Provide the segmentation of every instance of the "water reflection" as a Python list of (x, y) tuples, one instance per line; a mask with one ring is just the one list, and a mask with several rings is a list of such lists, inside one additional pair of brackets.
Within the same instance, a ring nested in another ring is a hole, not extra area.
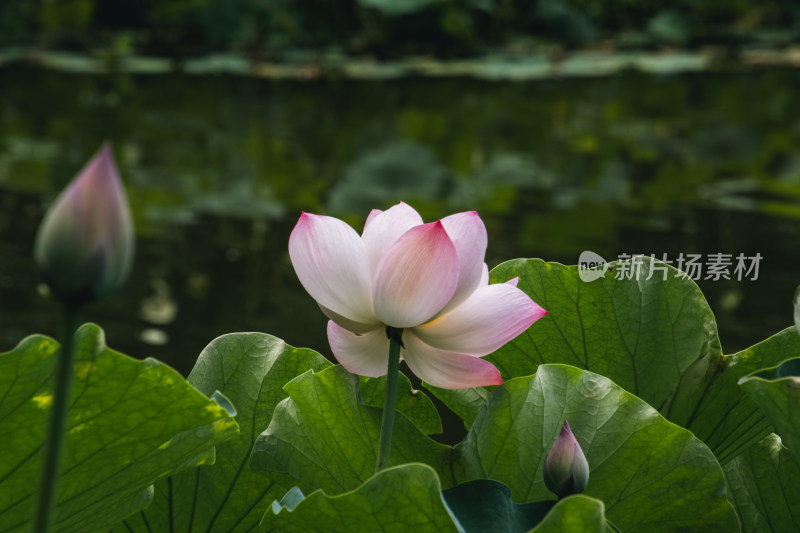
[(764, 256), (758, 282), (700, 281), (719, 320), (724, 349), (730, 353), (790, 324), (800, 223), (800, 130), (795, 96), (800, 74), (791, 70), (666, 77), (629, 76), (525, 83), (411, 79), (388, 82), (273, 82), (225, 76), (204, 77), (64, 74), (24, 68), (0, 69), (0, 350), (7, 350), (31, 331), (54, 333), (54, 309), (36, 290), (38, 279), (31, 265), (33, 236), (45, 203), (71, 178), (104, 137), (114, 139), (121, 174), (126, 182), (139, 234), (135, 270), (123, 292), (91, 309), (89, 317), (103, 324), (112, 346), (137, 357), (154, 356), (187, 373), (202, 348), (215, 336), (232, 331), (264, 331), (329, 354), (324, 332), (325, 319), (295, 279), (285, 248), (299, 211), (334, 214), (360, 227), (369, 209), (409, 200), (428, 220), (466, 209), (478, 209), (490, 232), (489, 266), (514, 257), (537, 257), (573, 264), (582, 250), (592, 250), (609, 259), (621, 253), (740, 253)]

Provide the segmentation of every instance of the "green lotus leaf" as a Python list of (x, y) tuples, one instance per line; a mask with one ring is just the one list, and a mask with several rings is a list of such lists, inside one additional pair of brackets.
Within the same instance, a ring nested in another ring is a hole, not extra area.
[[(426, 435), (443, 433), (442, 424), (439, 414), (430, 398), (423, 392), (413, 389), (408, 378), (401, 372), (399, 376), (397, 405), (396, 410), (407, 418)], [(367, 405), (375, 407), (382, 408), (385, 400), (386, 376), (378, 378), (359, 377), (359, 391), (361, 400)]]
[(264, 517), (261, 530), (270, 531), (306, 533), (312, 531), (324, 531), (328, 533), (346, 533), (374, 531), (404, 533), (410, 532), (425, 533), (458, 533), (459, 529), (443, 501), (439, 480), (434, 470), (425, 464), (411, 463), (388, 468), (374, 475), (354, 490), (330, 497), (322, 490), (315, 491), (305, 498), (297, 488), (291, 490), (280, 503), (276, 501)]
[(457, 415), (461, 418), (467, 429), (471, 426), (478, 414), (485, 404), (491, 391), (495, 387), (480, 387), (464, 389), (445, 389), (434, 387), (426, 383), (422, 383), (429, 390), (441, 401)]
[[(505, 379), (534, 374), (541, 363), (565, 363), (604, 375), (658, 409), (668, 419), (690, 430), (710, 447), (723, 464), (771, 432), (771, 426), (753, 401), (739, 389), (737, 380), (763, 367), (776, 364), (792, 354), (800, 355), (800, 338), (792, 328), (737, 354), (723, 357), (713, 314), (697, 285), (672, 267), (643, 256), (635, 261), (613, 261), (604, 276), (591, 282), (581, 281), (579, 268), (533, 259), (518, 259), (501, 264), (491, 271), (492, 282), (503, 282), (515, 277), (521, 278), (518, 286), (550, 312), (524, 333), (485, 358), (498, 367)], [(463, 418), (468, 426), (474, 421), (487, 395), (487, 389), (448, 391), (429, 387), (432, 392)], [(640, 277), (627, 279), (636, 263)]]
[(157, 483), (154, 501), (150, 507), (127, 519), (113, 531), (121, 532), (182, 531), (208, 531), (227, 532), (249, 531), (257, 525), (269, 503), (286, 490), (264, 476), (251, 472), (248, 466), (250, 451), (257, 435), (268, 426), (275, 406), (288, 395), (282, 389), (286, 383), (310, 369), (320, 370), (331, 365), (314, 350), (293, 348), (278, 338), (262, 333), (236, 333), (218, 337), (204, 349), (188, 378), (190, 383), (209, 396), (220, 390), (236, 408), (240, 432), (238, 437), (217, 446), (216, 464), (184, 472)]
[[(512, 379), (492, 392), (464, 441), (453, 449), (431, 442), (406, 419), (398, 417), (391, 458), (393, 464), (423, 461), (434, 469), (444, 487), (485, 478), (507, 484), (516, 503), (524, 504), (554, 500), (542, 481), (542, 464), (565, 419), (569, 421), (592, 469), (585, 496), (603, 501), (608, 519), (622, 530), (663, 531), (726, 531), (739, 529), (735, 513), (725, 496), (725, 481), (721, 468), (709, 449), (689, 432), (665, 420), (653, 408), (604, 377), (566, 365), (541, 365), (535, 376)], [(380, 410), (358, 403), (354, 378), (338, 366), (317, 373), (307, 372), (285, 386), (289, 397), (277, 406), (268, 429), (256, 440), (250, 465), (285, 487), (296, 485), (306, 493), (321, 489), (330, 496), (354, 490), (372, 477), (380, 423)]]
[[(724, 464), (738, 455), (773, 431), (769, 418), (765, 416), (754, 399), (739, 386), (740, 379), (764, 367), (774, 365), (793, 354), (800, 354), (800, 338), (792, 326), (753, 346), (735, 354), (723, 357), (719, 365), (712, 369), (695, 369), (698, 374), (693, 377), (687, 374), (686, 385), (679, 389), (669, 409), (663, 414), (672, 421), (688, 428), (714, 451), (720, 463)], [(695, 383), (695, 388), (688, 385)]]
[(734, 502), (740, 517), (743, 533), (767, 532), (783, 532), (796, 531), (800, 522), (800, 464), (782, 444), (780, 437), (772, 433), (724, 466), (730, 499)]
[[(59, 532), (96, 531), (115, 524), (128, 515), (148, 505), (153, 498), (152, 484), (180, 470), (214, 462), (214, 446), (236, 436), (237, 425), (224, 409), (191, 386), (174, 370), (154, 360), (139, 361), (107, 348), (102, 330), (96, 325), (86, 324), (76, 332), (74, 374), (64, 447), (62, 469), (53, 528)], [(0, 354), (0, 433), (3, 437), (3, 452), (0, 456), (0, 522), (4, 531), (29, 531), (53, 386), (53, 371), (59, 345), (47, 337), (32, 336), (25, 339), (11, 352)]]
[(730, 531), (739, 529), (735, 513), (725, 496), (725, 482), (721, 468), (710, 450), (689, 432), (665, 420), (650, 406), (602, 376), (565, 365), (539, 365), (536, 375), (509, 380), (493, 392), (462, 443), (456, 446), (453, 457), (456, 480), (493, 479), (507, 484), (515, 501), (525, 503), (553, 499), (543, 481), (542, 468), (546, 454), (554, 442), (564, 420), (568, 421), (589, 462), (590, 478), (584, 495), (602, 500), (609, 520), (621, 530), (660, 531)]
[[(340, 366), (335, 366), (317, 373), (308, 372), (287, 383), (284, 389), (290, 396), (276, 407), (269, 427), (255, 440), (250, 466), (286, 487), (297, 485), (306, 493), (320, 488), (330, 494), (337, 494), (354, 489), (371, 477), (375, 467), (381, 420), (381, 409), (365, 405), (358, 401), (357, 385), (359, 380)], [(449, 463), (450, 447), (439, 444), (428, 438), (405, 417), (396, 417), (395, 423), (390, 465), (412, 462), (424, 462), (434, 468), (445, 486), (452, 485)]]
[(775, 367), (764, 369), (754, 374), (741, 379), (739, 383), (741, 387), (758, 405), (766, 417), (772, 424), (785, 445), (798, 461), (800, 461), (800, 358), (794, 358), (783, 362)]
[(557, 502), (551, 500), (518, 505), (512, 500), (510, 491), (506, 485), (497, 481), (486, 479), (478, 479), (461, 484), (446, 490), (442, 493), (448, 507), (466, 533), (526, 533), (542, 521)]
[(297, 486), (287, 492), (281, 501), (275, 501), (264, 517), (260, 530), (304, 533), (310, 531), (325, 531), (331, 533), (350, 533), (356, 531), (408, 532), (519, 533), (532, 532), (603, 533), (607, 531), (602, 502), (582, 495), (573, 496), (557, 502), (549, 501), (520, 505), (513, 502), (507, 487), (493, 480), (477, 480), (440, 492), (440, 485), (435, 471), (426, 465), (417, 462), (392, 467), (377, 473), (356, 489), (336, 496), (328, 496), (320, 489), (305, 497)]
[(602, 501), (580, 494), (561, 499), (537, 526), (530, 533), (609, 533), (614, 531), (607, 523), (604, 513), (604, 505)]

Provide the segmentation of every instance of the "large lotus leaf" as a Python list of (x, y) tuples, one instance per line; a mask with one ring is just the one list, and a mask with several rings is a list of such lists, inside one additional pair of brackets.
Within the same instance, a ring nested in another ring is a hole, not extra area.
[(307, 533), (313, 531), (324, 531), (328, 533), (344, 533), (378, 531), (386, 533), (429, 532), (458, 533), (458, 529), (443, 501), (439, 480), (434, 470), (427, 465), (414, 463), (388, 468), (376, 474), (356, 489), (336, 496), (327, 496), (323, 490), (317, 490), (304, 499), (298, 489), (293, 489), (281, 503), (275, 502), (264, 518), (261, 529), (266, 531)]
[[(718, 363), (721, 353), (714, 317), (697, 285), (675, 269), (647, 258), (637, 258), (640, 274), (638, 279), (617, 279), (617, 274), (630, 271), (632, 261), (614, 261), (603, 277), (590, 282), (581, 281), (578, 267), (545, 262), (538, 259), (518, 259), (503, 263), (490, 271), (491, 282), (496, 283), (519, 277), (518, 287), (550, 313), (525, 332), (485, 358), (499, 368), (504, 379), (532, 375), (541, 363), (564, 363), (604, 375), (658, 409), (667, 403), (684, 373), (693, 366), (710, 367)], [(471, 401), (469, 413), (477, 415), (478, 402)], [(454, 394), (441, 398), (453, 404)], [(651, 264), (654, 272), (648, 280)]]
[(481, 387), (462, 389), (445, 389), (432, 386), (426, 383), (423, 383), (425, 387), (433, 393), (437, 398), (462, 419), (466, 428), (470, 427), (485, 404), (491, 391), (495, 387)]
[(331, 533), (350, 533), (356, 531), (408, 532), (517, 533), (532, 531), (538, 533), (606, 533), (607, 529), (602, 501), (581, 495), (572, 496), (558, 502), (548, 501), (520, 505), (512, 501), (507, 487), (493, 480), (476, 480), (442, 492), (436, 472), (428, 466), (420, 463), (410, 463), (388, 468), (376, 474), (356, 489), (336, 496), (328, 496), (320, 489), (305, 497), (297, 487), (290, 490), (280, 502), (275, 501), (264, 517), (261, 530), (304, 533), (311, 531), (323, 531)]
[[(675, 269), (646, 257), (633, 260), (612, 262), (604, 277), (590, 282), (581, 281), (578, 266), (569, 267), (539, 260), (515, 260), (504, 263), (492, 270), (491, 278), (494, 283), (520, 276), (519, 287), (550, 313), (528, 330), (487, 358), (501, 369), (503, 376), (514, 377), (534, 374), (537, 364), (557, 362), (579, 367), (606, 376), (658, 409), (669, 400), (684, 373), (699, 362), (706, 366), (716, 365), (721, 355), (714, 317), (702, 293), (694, 282)], [(639, 279), (616, 279), (635, 265), (639, 265)], [(652, 266), (653, 275), (647, 280)]]
[[(298, 485), (304, 491), (323, 490), (332, 495), (355, 489), (373, 474), (376, 460), (382, 409), (359, 403), (357, 391), (358, 379), (339, 365), (316, 373), (308, 372), (288, 383), (284, 388), (289, 397), (276, 407), (269, 427), (256, 439), (251, 458), (251, 468), (266, 474), (284, 486)], [(427, 437), (406, 418), (402, 416), (395, 419), (390, 465), (412, 462), (424, 462), (435, 468), (445, 487), (452, 484), (449, 466), (450, 447), (436, 443)]]
[(755, 374), (744, 378), (740, 381), (740, 385), (755, 401), (766, 416), (771, 422), (785, 445), (800, 462), (800, 357), (786, 361), (775, 367), (762, 370)]
[(201, 354), (187, 381), (206, 394), (221, 391), (235, 405), (240, 432), (238, 437), (217, 446), (216, 464), (181, 473), (157, 484), (154, 502), (149, 508), (127, 519), (114, 531), (125, 532), (174, 531), (214, 531), (223, 532), (248, 531), (257, 525), (269, 503), (286, 491), (262, 475), (251, 472), (248, 466), (250, 451), (257, 435), (268, 426), (275, 406), (288, 395), (282, 389), (286, 383), (310, 369), (319, 370), (331, 365), (314, 350), (293, 348), (278, 338), (262, 333), (236, 333), (219, 337), (210, 343)]
[[(150, 484), (186, 468), (213, 462), (215, 445), (237, 434), (237, 425), (224, 409), (192, 387), (174, 370), (154, 360), (138, 361), (107, 348), (100, 327), (87, 323), (76, 332), (74, 375), (54, 527), (57, 531), (95, 531), (111, 525), (147, 505), (154, 496)], [(4, 531), (27, 531), (29, 527), (53, 385), (52, 375), (59, 345), (46, 337), (32, 336), (25, 339), (13, 351), (0, 355), (0, 434), (3, 440), (3, 452), (0, 456), (0, 521)]]
[[(723, 358), (722, 363), (713, 369), (697, 369), (697, 375), (693, 376), (694, 368), (685, 375), (685, 382), (678, 391), (674, 400), (663, 414), (676, 423), (689, 429), (712, 449), (720, 462), (724, 464), (773, 431), (772, 425), (751, 396), (745, 393), (739, 385), (740, 379), (762, 368), (773, 366), (789, 357), (800, 354), (800, 337), (792, 326), (777, 334), (741, 352)], [(696, 384), (694, 388), (688, 385)]]
[(608, 526), (604, 513), (604, 505), (602, 501), (580, 494), (565, 498), (559, 501), (531, 533), (609, 533), (613, 530)]
[(495, 479), (508, 485), (515, 501), (525, 503), (553, 498), (543, 483), (542, 469), (545, 456), (554, 441), (564, 420), (568, 421), (587, 458), (591, 472), (585, 495), (604, 501), (607, 518), (623, 531), (730, 531), (738, 529), (735, 513), (725, 496), (725, 482), (721, 468), (710, 450), (689, 432), (665, 420), (650, 406), (602, 376), (565, 365), (540, 365), (535, 376), (512, 379), (496, 389), (478, 416), (464, 441), (455, 447), (454, 468), (457, 481), (485, 478)]
[(510, 491), (507, 486), (497, 481), (485, 479), (479, 479), (460, 484), (442, 492), (448, 507), (466, 533), (526, 533), (542, 521), (557, 502), (551, 500), (518, 505), (512, 500)]
[(728, 484), (730, 497), (735, 504), (741, 520), (742, 529), (745, 533), (766, 532), (780, 533), (800, 530), (800, 465), (781, 443), (781, 439), (773, 433), (751, 447), (747, 451), (725, 465), (724, 469)]
[[(425, 393), (413, 389), (409, 380), (404, 374), (400, 373), (399, 378), (397, 403), (396, 410), (406, 417), (426, 435), (443, 433), (442, 424), (439, 414), (430, 398)], [(377, 378), (360, 377), (360, 397), (366, 405), (382, 408), (385, 400), (386, 376)]]
[[(636, 259), (640, 277), (628, 279), (633, 260), (612, 262), (604, 277), (590, 282), (581, 281), (579, 269), (534, 259), (509, 261), (493, 269), (490, 276), (495, 283), (520, 276), (519, 287), (550, 312), (521, 335), (486, 358), (499, 368), (506, 379), (533, 374), (540, 363), (565, 363), (603, 374), (658, 409), (670, 420), (689, 429), (710, 446), (722, 463), (726, 462), (772, 431), (752, 400), (737, 387), (738, 379), (765, 366), (776, 364), (787, 357), (786, 352), (800, 354), (800, 337), (787, 331), (735, 355), (723, 357), (712, 312), (697, 285), (674, 268), (645, 257)], [(474, 390), (446, 391), (429, 389), (470, 424), (477, 415), (486, 394)]]

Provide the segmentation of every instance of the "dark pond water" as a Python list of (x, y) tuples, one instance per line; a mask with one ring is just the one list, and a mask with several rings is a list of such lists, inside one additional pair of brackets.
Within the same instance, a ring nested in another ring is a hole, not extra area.
[(134, 211), (138, 234), (138, 253), (132, 278), (123, 291), (91, 309), (87, 316), (106, 328), (109, 345), (136, 357), (154, 356), (187, 373), (202, 348), (217, 335), (235, 331), (264, 331), (329, 355), (322, 315), (297, 282), (285, 251), (289, 234), (301, 210), (338, 215), (360, 228), (371, 207), (385, 208), (402, 199), (414, 205), (428, 221), (461, 210), (477, 209), (489, 228), (488, 264), (518, 257), (536, 257), (575, 265), (580, 251), (592, 250), (610, 260), (622, 253), (666, 254), (672, 260), (682, 253), (761, 254), (758, 280), (699, 281), (717, 317), (724, 349), (731, 354), (791, 324), (792, 293), (800, 280), (796, 265), (800, 259), (800, 71), (778, 70), (657, 77), (640, 75), (531, 82), (490, 82), (444, 79), (408, 79), (380, 82), (333, 80), (312, 83), (278, 82), (223, 76), (78, 75), (23, 68), (0, 69), (0, 351), (10, 349), (29, 332), (55, 333), (55, 307), (41, 294), (31, 260), (33, 236), (46, 204), (106, 139), (112, 139)]

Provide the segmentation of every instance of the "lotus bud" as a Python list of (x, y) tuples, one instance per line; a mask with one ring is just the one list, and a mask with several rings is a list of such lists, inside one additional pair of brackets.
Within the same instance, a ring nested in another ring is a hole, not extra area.
[(131, 214), (112, 154), (110, 143), (105, 143), (61, 194), (46, 213), (37, 233), (34, 254), (36, 262), (52, 292), (66, 304), (79, 305), (98, 299), (120, 287), (128, 277), (134, 256), (134, 233)]
[(546, 457), (543, 471), (545, 483), (548, 489), (557, 495), (559, 499), (574, 494), (580, 493), (586, 488), (589, 478), (589, 465), (581, 448), (571, 431), (569, 424), (565, 421), (558, 437)]

